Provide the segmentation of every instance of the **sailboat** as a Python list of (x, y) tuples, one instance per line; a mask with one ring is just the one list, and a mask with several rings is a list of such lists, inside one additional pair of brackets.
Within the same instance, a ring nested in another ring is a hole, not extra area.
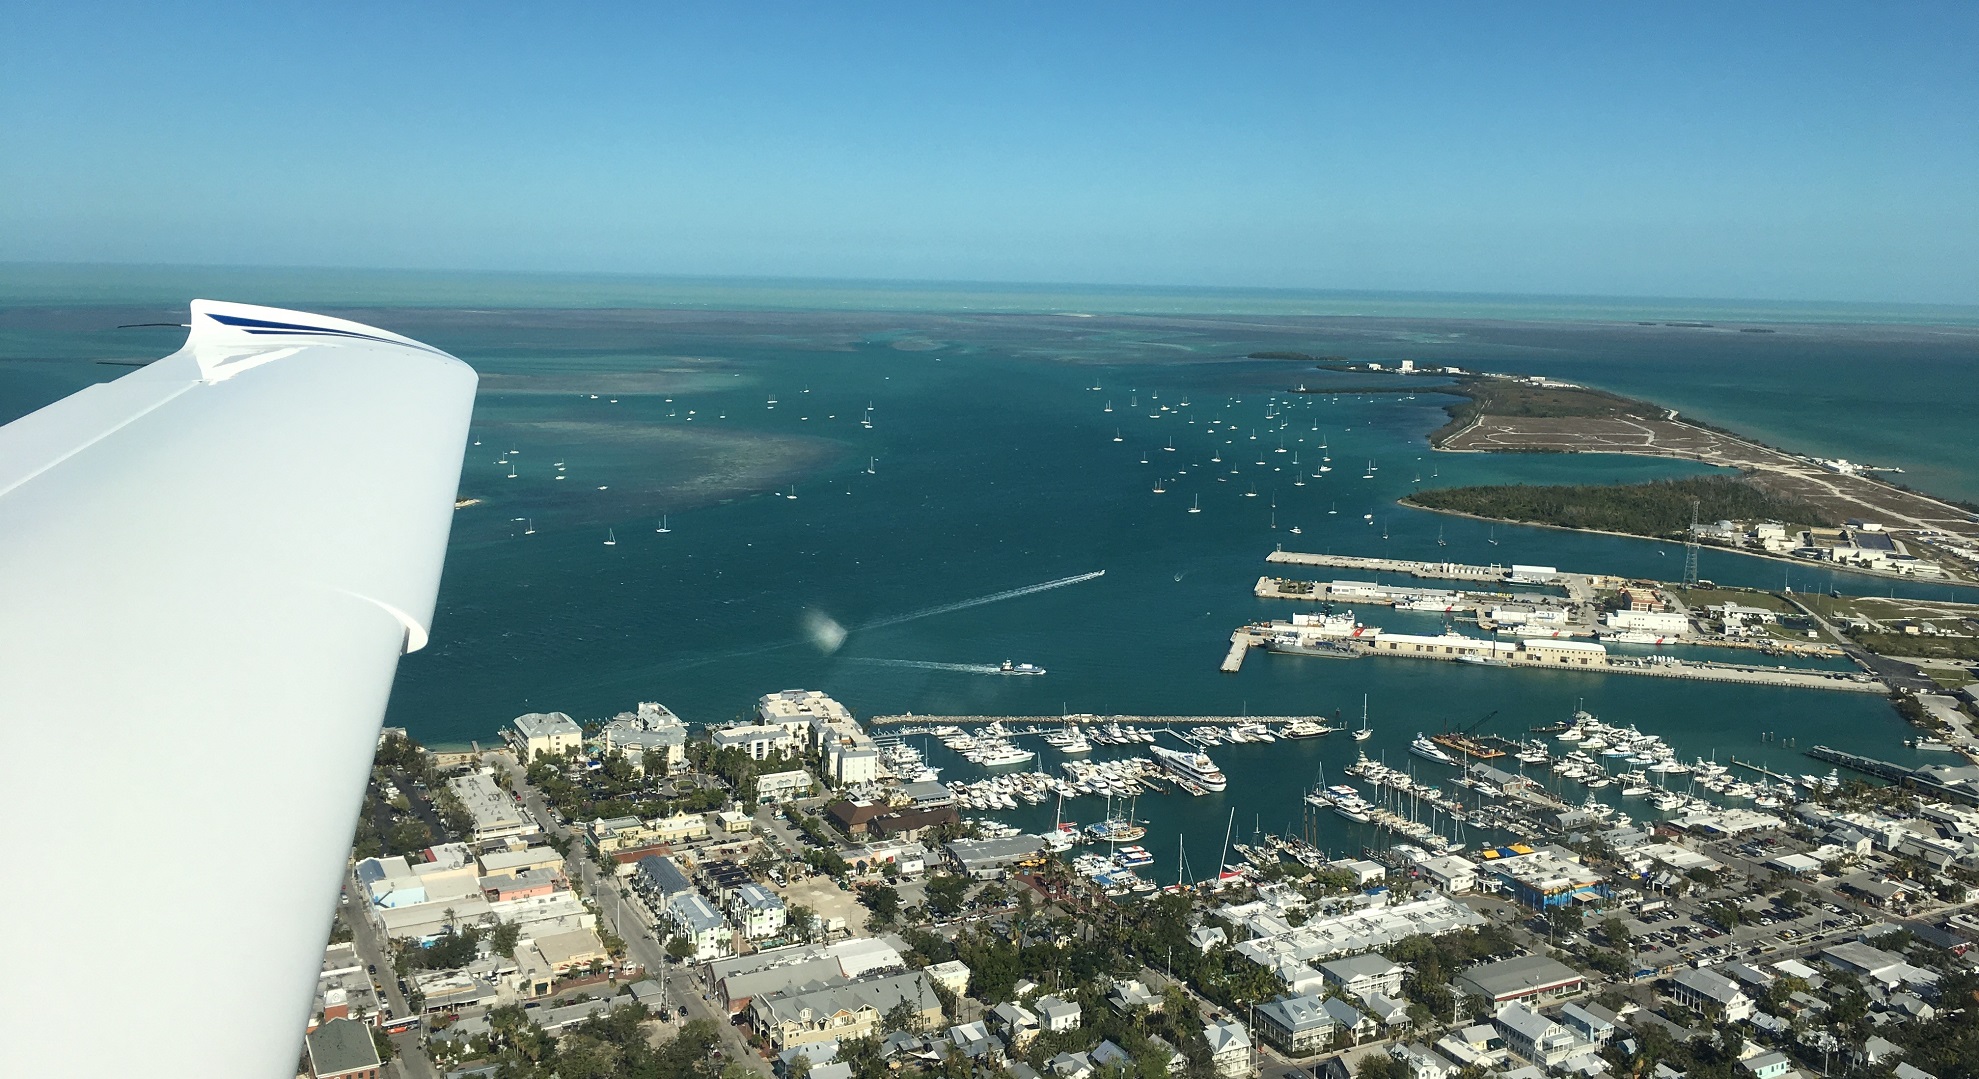
[(1361, 727), (1352, 734), (1355, 741), (1364, 741), (1370, 738), (1373, 733), (1368, 725), (1367, 702), (1367, 695), (1364, 694), (1363, 721)]
[(536, 532), (533, 527), (533, 519), (527, 519), (524, 535), (532, 535)]
[(1372, 479), (1374, 468), (1371, 460), (1370, 460), (1362, 478), (1365, 479)]
[(1199, 502), (1200, 494), (1196, 495), (1191, 507), (1187, 512), (1194, 514), (1200, 512)]
[(1119, 428), (1116, 428), (1116, 434), (1113, 440), (1116, 444), (1124, 441)]
[(668, 533), (671, 531), (666, 522), (666, 515), (663, 514), (657, 527), (656, 532), (662, 534)]
[(1103, 410), (1103, 411), (1110, 414), (1113, 410), (1110, 400), (1108, 400)]
[(1293, 464), (1295, 476), (1294, 486), (1304, 486), (1304, 475), (1300, 467), (1296, 452), (1295, 451)]
[(508, 478), (518, 478), (515, 467), (512, 462), (510, 466), (511, 469)]
[(794, 500), (798, 497), (796, 496), (794, 483), (789, 492), (785, 497), (790, 500)]
[(1437, 546), (1446, 546), (1447, 544), (1443, 534), (1443, 528), (1439, 524), (1439, 529), (1437, 541)]
[(869, 467), (865, 470), (866, 474), (876, 474), (876, 458), (869, 458)]
[(1495, 538), (1495, 525), (1489, 529), (1487, 542), (1492, 545), (1498, 545), (1498, 542)]
[(1173, 445), (1173, 440), (1171, 436), (1165, 450), (1168, 452), (1175, 452), (1175, 448)]
[(616, 545), (615, 534), (611, 529), (608, 529), (608, 538), (604, 541), (604, 545), (609, 546)]
[(1246, 492), (1245, 497), (1256, 498), (1258, 493), (1255, 490), (1255, 485), (1253, 484), (1250, 490)]
[(1160, 494), (1165, 492), (1165, 488), (1162, 480), (1158, 478), (1153, 488), (1153, 493)]
[(1335, 502), (1330, 504), (1329, 510), (1327, 511), (1329, 515), (1337, 515), (1337, 502)]

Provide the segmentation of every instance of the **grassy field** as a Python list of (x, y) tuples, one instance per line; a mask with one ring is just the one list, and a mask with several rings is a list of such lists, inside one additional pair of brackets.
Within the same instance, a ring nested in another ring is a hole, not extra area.
[(1516, 417), (1661, 417), (1665, 411), (1652, 404), (1601, 391), (1575, 387), (1538, 386), (1504, 379), (1463, 379), (1452, 386), (1438, 387), (1438, 391), (1457, 395), (1463, 399), (1444, 407), (1450, 421), (1429, 436), (1432, 446), (1440, 446), (1448, 436), (1465, 427), (1480, 415)]
[(1697, 588), (1675, 593), (1687, 604), (1694, 607), (1719, 605), (1727, 603), (1791, 614), (1798, 613), (1797, 609), (1780, 595), (1766, 591), (1718, 588)]

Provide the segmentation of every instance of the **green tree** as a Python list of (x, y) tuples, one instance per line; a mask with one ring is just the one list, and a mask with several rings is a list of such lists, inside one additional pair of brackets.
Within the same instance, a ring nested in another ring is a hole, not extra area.
[(929, 906), (943, 916), (955, 914), (962, 909), (970, 883), (967, 877), (946, 873), (936, 873), (927, 879), (925, 890)]
[(668, 940), (665, 949), (666, 954), (676, 962), (681, 962), (697, 954), (698, 950), (697, 945), (686, 936), (677, 934)]
[(874, 918), (882, 925), (891, 925), (899, 915), (900, 909), (899, 893), (893, 886), (882, 884), (872, 884), (859, 888), (858, 899), (871, 911)]
[(491, 934), (490, 941), (493, 950), (504, 957), (513, 958), (520, 934), (519, 925), (512, 923), (503, 923), (495, 928)]

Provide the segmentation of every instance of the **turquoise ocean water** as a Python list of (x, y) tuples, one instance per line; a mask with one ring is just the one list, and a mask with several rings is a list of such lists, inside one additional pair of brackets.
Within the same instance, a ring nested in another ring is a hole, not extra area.
[[(1254, 655), (1235, 677), (1216, 671), (1233, 626), (1296, 609), (1250, 597), (1272, 548), (1540, 564), (1667, 578), (1680, 575), (1682, 549), (1648, 541), (1489, 525), (1401, 509), (1393, 500), (1420, 485), (1628, 480), (1695, 472), (1681, 463), (1622, 457), (1434, 455), (1424, 437), (1444, 419), (1430, 380), (1401, 395), (1287, 395), (1290, 386), (1368, 386), (1367, 379), (1243, 357), (1262, 348), (1541, 372), (1652, 398), (1786, 447), (1904, 466), (1916, 487), (1979, 500), (1970, 451), (1979, 444), (1979, 319), (1970, 311), (1588, 300), (375, 274), (347, 272), (0, 267), (0, 420), (122, 371), (93, 360), (154, 358), (178, 346), (178, 330), (111, 328), (119, 323), (178, 319), (191, 295), (299, 305), (372, 321), (453, 350), (485, 377), (461, 491), (484, 502), (458, 514), (431, 647), (404, 660), (389, 719), (435, 744), (486, 738), (517, 712), (553, 709), (592, 719), (656, 698), (697, 722), (742, 716), (762, 692), (798, 686), (826, 689), (863, 714), (1358, 714), (1364, 694), (1378, 732), (1367, 749), (1397, 762), (1410, 736), (1498, 711), (1489, 729), (1508, 734), (1565, 717), (1576, 706), (1665, 735), (1684, 753), (1757, 758), (1793, 774), (1817, 769), (1781, 738), (1906, 760), (1901, 725), (1879, 697), (1367, 660), (1348, 662)], [(1241, 830), (1299, 828), (1298, 791), (1353, 759), (1351, 742), (1335, 738), (1217, 749), (1233, 787), (1222, 797), (1142, 801), (1163, 876), (1180, 831), (1205, 872), (1233, 807)], [(1884, 581), (1705, 551), (1702, 575), (1725, 583), (1886, 592)], [(993, 664), (1007, 658), (1048, 666), (1046, 678), (1007, 678), (925, 666)], [(1372, 838), (1329, 816), (1319, 839), (1348, 851)], [(1369, 624), (1433, 631), (1433, 616), (1367, 610)], [(821, 650), (811, 629), (827, 620), (849, 631), (837, 651)], [(1103, 570), (1104, 577), (995, 600), (999, 594)], [(1950, 595), (1944, 586), (1896, 585), (1898, 591)]]

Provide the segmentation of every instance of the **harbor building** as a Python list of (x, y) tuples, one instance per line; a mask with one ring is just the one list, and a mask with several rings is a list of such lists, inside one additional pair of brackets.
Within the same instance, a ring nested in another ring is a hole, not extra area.
[(1488, 860), (1480, 867), (1484, 872), (1498, 877), (1518, 901), (1537, 910), (1566, 905), (1584, 896), (1591, 898), (1608, 895), (1608, 886), (1602, 874), (1580, 863), (1575, 855), (1562, 849), (1549, 847), (1525, 854)]
[(511, 729), (506, 734), (525, 764), (534, 760), (538, 754), (558, 756), (582, 746), (583, 734), (579, 725), (566, 714), (559, 712), (546, 713), (531, 713), (516, 717), (511, 723)]
[(1019, 835), (1001, 839), (957, 839), (947, 844), (946, 850), (954, 865), (965, 875), (978, 880), (1001, 879), (1009, 868), (1044, 851), (1047, 846), (1045, 838), (1034, 835)]
[(618, 751), (643, 772), (645, 756), (649, 753), (657, 754), (664, 762), (667, 775), (685, 769), (687, 732), (686, 724), (668, 708), (656, 702), (639, 702), (636, 712), (620, 713), (605, 725), (599, 734), (606, 752)]
[(1647, 610), (1611, 611), (1605, 621), (1608, 627), (1615, 630), (1645, 632), (1665, 636), (1675, 636), (1687, 633), (1690, 627), (1688, 618), (1684, 613)]

